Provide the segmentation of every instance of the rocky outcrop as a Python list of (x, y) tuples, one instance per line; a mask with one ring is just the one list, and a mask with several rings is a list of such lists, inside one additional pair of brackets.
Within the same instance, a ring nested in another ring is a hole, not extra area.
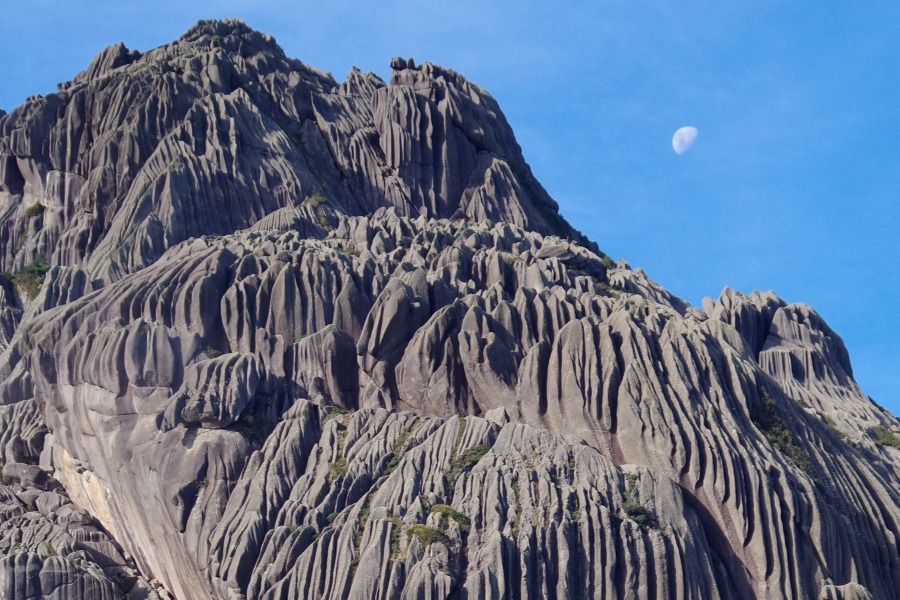
[(15, 286), (14, 282), (4, 275), (0, 274), (0, 353), (7, 348), (21, 320), (23, 310)]
[[(625, 504), (626, 494), (662, 504), (629, 506), (637, 517), (687, 519), (670, 537), (674, 549), (640, 551), (610, 538), (610, 553), (645, 552), (633, 560), (655, 566), (645, 585), (661, 596), (690, 580), (682, 595), (817, 595), (828, 582), (852, 578), (870, 590), (887, 590), (896, 582), (876, 565), (897, 562), (893, 532), (900, 522), (898, 493), (883, 478), (892, 450), (877, 446), (867, 437), (872, 426), (892, 425), (877, 409), (845, 414), (853, 441), (789, 394), (793, 388), (765, 370), (768, 343), (755, 349), (726, 306), (747, 305), (730, 290), (704, 313), (660, 302), (613, 286), (630, 277), (627, 265), (612, 267), (590, 251), (559, 239), (503, 225), (400, 218), (392, 210), (370, 218), (342, 217), (324, 240), (302, 238), (293, 229), (202, 239), (174, 248), (152, 266), (63, 306), (37, 314), (20, 329), (9, 353), (34, 377), (34, 392), (48, 408), (44, 463), (135, 557), (142, 569), (161, 579), (178, 597), (264, 595), (267, 584), (289, 591), (318, 578), (324, 597), (374, 594), (372, 586), (409, 586), (404, 577), (389, 585), (403, 546), (390, 519), (450, 535), (415, 504), (421, 494), (434, 494), (427, 505), (448, 505), (474, 523), (488, 519), (471, 508), (467, 470), (452, 476), (468, 447), (440, 445), (428, 451), (455, 488), (421, 485), (385, 506), (379, 544), (401, 543), (399, 551), (379, 547), (370, 561), (357, 515), (352, 536), (337, 515), (378, 508), (365, 500), (407, 484), (380, 482), (413, 456), (395, 432), (358, 458), (345, 454), (355, 441), (323, 426), (324, 413), (358, 409), (383, 419), (421, 419), (384, 408), (443, 418), (492, 415), (531, 427), (517, 430), (512, 423), (499, 432), (487, 421), (467, 421), (495, 432), (470, 444), (491, 449), (505, 430), (545, 436), (543, 444), (588, 445), (613, 465), (638, 465), (665, 493), (622, 484), (619, 472), (618, 502)], [(810, 371), (823, 375), (839, 372), (847, 354), (810, 309), (774, 300), (771, 321), (763, 313), (753, 325), (779, 332), (779, 340), (805, 350), (829, 367)], [(414, 581), (454, 590), (480, 580), (479, 568), (521, 582), (509, 562), (527, 547), (499, 524), (495, 564), (484, 564), (489, 538), (480, 537), (475, 556), (447, 554)], [(575, 500), (536, 495), (525, 506), (614, 506), (609, 490)], [(264, 540), (284, 546), (291, 537), (277, 527), (311, 527), (285, 559)], [(552, 543), (570, 557), (586, 551), (570, 533)], [(505, 522), (523, 518), (508, 504), (484, 500)], [(532, 486), (557, 485), (563, 474), (527, 475)], [(600, 520), (589, 537), (597, 542), (620, 526)], [(256, 555), (267, 557), (258, 567), (283, 564), (281, 576), (256, 574)], [(354, 559), (370, 567), (373, 559), (388, 561), (360, 581)], [(540, 520), (540, 537), (576, 525)], [(846, 404), (871, 406), (864, 396), (845, 386)], [(580, 580), (572, 575), (553, 575), (560, 592)], [(540, 579), (515, 594), (549, 594)], [(779, 314), (802, 315), (806, 328), (787, 326)], [(312, 538), (339, 545), (318, 556)], [(421, 482), (430, 477), (420, 469), (396, 476)], [(285, 570), (327, 564), (303, 573), (299, 583)], [(773, 434), (773, 428), (787, 427), (787, 442)], [(872, 506), (880, 506), (881, 522), (871, 522)], [(353, 427), (348, 415), (328, 421)], [(659, 564), (676, 570), (663, 581)], [(99, 489), (116, 490), (114, 505)], [(289, 505), (294, 521), (278, 516)], [(456, 575), (445, 581), (437, 575), (447, 569)]]
[(0, 484), (0, 551), (4, 554), (0, 564), (0, 598), (94, 598), (104, 600), (118, 600), (124, 596), (149, 600), (163, 600), (170, 597), (157, 582), (149, 582), (140, 575), (120, 546), (94, 524), (92, 518), (83, 510), (72, 504), (60, 485), (37, 467), (31, 465), (12, 464), (5, 466)]
[[(49, 262), (0, 280), (0, 450), (21, 487), (43, 485), (88, 514), (79, 526), (101, 529), (123, 549), (114, 561), (155, 580), (177, 598), (434, 598), (438, 597), (895, 598), (900, 587), (900, 451), (891, 445), (900, 424), (858, 389), (843, 342), (811, 308), (757, 292), (745, 296), (727, 289), (699, 311), (621, 260), (617, 265), (565, 223), (530, 171), (500, 110), (487, 93), (446, 68), (395, 58), (390, 85), (354, 69), (344, 84), (284, 56), (272, 40), (236, 22), (203, 22), (173, 44), (141, 54), (113, 46), (54, 98), (33, 100), (0, 120), (0, 201), (12, 207), (0, 216), (5, 265), (21, 270), (39, 256)], [(105, 567), (76, 573), (40, 554), (39, 542), (57, 535), (43, 525), (5, 573), (18, 583), (50, 570), (73, 582), (59, 597), (107, 596)], [(9, 531), (34, 530), (33, 519), (13, 522)], [(76, 111), (101, 102), (103, 114)]]
[(142, 54), (118, 44), (102, 52), (88, 69), (46, 97), (35, 96), (0, 120), (0, 267), (13, 273), (41, 260), (52, 266), (84, 266), (92, 281), (109, 282), (152, 263), (174, 244), (201, 235), (228, 234), (252, 225), (272, 213), (305, 205), (326, 222), (333, 211), (365, 215), (383, 206), (394, 206), (399, 214), (440, 218), (458, 215), (509, 221), (538, 231), (580, 236), (557, 214), (557, 206), (534, 179), (496, 102), (483, 90), (457, 74), (433, 65), (406, 65), (395, 72), (390, 85), (354, 70), (341, 86), (329, 76), (285, 56), (274, 40), (236, 21), (201, 22), (176, 42)]

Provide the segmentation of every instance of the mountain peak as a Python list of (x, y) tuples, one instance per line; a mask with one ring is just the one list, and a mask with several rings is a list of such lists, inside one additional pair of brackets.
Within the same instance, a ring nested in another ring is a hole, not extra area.
[(448, 67), (393, 58), (390, 83), (353, 68), (343, 83), (284, 55), (273, 39), (236, 20), (200, 22), (175, 42), (141, 53), (111, 45), (60, 93), (30, 99), (0, 120), (0, 514), (8, 516), (0, 528), (0, 597), (117, 598), (299, 598), (419, 598), (594, 597), (603, 590), (620, 596), (662, 598), (896, 598), (900, 587), (900, 423), (869, 400), (854, 382), (845, 346), (816, 312), (768, 293), (740, 294), (729, 289), (695, 309), (622, 259), (617, 264), (571, 226), (533, 174), (499, 105), (487, 91)]
[(249, 43), (262, 50), (269, 51), (279, 56), (284, 56), (284, 52), (273, 37), (252, 28), (241, 19), (235, 18), (200, 20), (178, 38), (177, 42), (186, 42), (190, 44), (206, 46), (213, 45), (220, 45), (229, 49), (240, 43)]
[[(104, 49), (94, 58), (89, 67), (80, 73), (73, 79), (71, 83), (78, 84), (86, 83), (114, 70), (132, 63), (141, 58), (141, 52), (134, 50), (129, 50), (121, 41)], [(65, 89), (70, 84), (65, 84), (61, 89)]]
[[(558, 205), (535, 179), (500, 108), (490, 94), (453, 71), (431, 64), (395, 59), (390, 86), (373, 75), (351, 70), (344, 84), (284, 54), (274, 39), (237, 20), (200, 21), (175, 42), (141, 53), (119, 43), (104, 49), (84, 72), (60, 88), (60, 95), (16, 108), (0, 142), (10, 156), (36, 161), (35, 169), (10, 162), (7, 190), (21, 198), (20, 190), (35, 190), (16, 212), (18, 225), (3, 231), (16, 251), (0, 258), (0, 267), (18, 269), (40, 258), (52, 265), (84, 265), (93, 278), (108, 281), (150, 264), (170, 246), (203, 233), (225, 234), (249, 226), (275, 210), (301, 205), (310, 194), (321, 193), (332, 200), (319, 210), (325, 216), (370, 214), (391, 206), (401, 215), (513, 223), (527, 229), (588, 242), (558, 214)], [(45, 174), (61, 170), (84, 180), (75, 199), (73, 188), (55, 188)], [(98, 156), (121, 156), (110, 187), (98, 173)], [(47, 208), (38, 231), (27, 233), (26, 207), (38, 202)], [(186, 165), (184, 169), (160, 170), (157, 161)], [(61, 146), (48, 143), (58, 135), (69, 141)], [(218, 214), (218, 219), (202, 219), (203, 214)]]

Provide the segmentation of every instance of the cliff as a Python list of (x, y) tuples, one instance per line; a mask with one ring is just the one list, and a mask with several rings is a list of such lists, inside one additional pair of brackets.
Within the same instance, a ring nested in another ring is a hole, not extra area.
[(273, 40), (237, 21), (200, 22), (177, 41), (143, 54), (113, 45), (56, 94), (33, 98), (0, 119), (0, 304), (0, 453), (5, 464), (0, 490), (0, 597), (175, 598), (900, 598), (900, 423), (866, 397), (853, 380), (849, 356), (839, 336), (808, 306), (783, 302), (773, 294), (724, 292), (695, 309), (622, 261), (614, 263), (559, 215), (557, 205), (535, 179), (499, 107), (487, 92), (449, 69), (395, 58), (390, 83), (353, 69), (344, 83), (286, 56)]

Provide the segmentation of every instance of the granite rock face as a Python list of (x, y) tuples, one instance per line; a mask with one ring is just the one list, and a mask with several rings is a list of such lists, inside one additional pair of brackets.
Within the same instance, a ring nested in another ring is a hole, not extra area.
[(87, 512), (73, 504), (60, 484), (35, 465), (8, 464), (3, 468), (3, 478), (0, 484), (0, 552), (4, 553), (0, 566), (0, 598), (89, 598), (118, 600), (124, 595), (149, 600), (163, 600), (171, 598), (158, 581), (151, 582), (142, 577), (120, 546), (93, 523), (93, 519)]
[(0, 596), (234, 598), (897, 598), (900, 587), (900, 451), (889, 444), (900, 423), (861, 393), (842, 341), (812, 309), (757, 292), (746, 296), (728, 289), (698, 310), (621, 261), (616, 265), (563, 220), (525, 162), (501, 111), (488, 93), (448, 69), (394, 58), (390, 84), (354, 69), (343, 84), (284, 55), (273, 40), (237, 22), (201, 22), (176, 42), (142, 54), (113, 45), (54, 97), (34, 98), (0, 119), (0, 258), (10, 276), (0, 276), (0, 453), (5, 464), (0, 496), (7, 561), (0, 565)]
[(0, 267), (12, 273), (36, 261), (84, 268), (90, 279), (108, 282), (153, 263), (170, 246), (201, 235), (231, 234), (280, 209), (297, 207), (304, 198), (318, 199), (308, 213), (326, 222), (332, 213), (364, 215), (382, 206), (393, 206), (403, 215), (504, 220), (540, 231), (576, 235), (557, 212), (557, 206), (531, 174), (513, 134), (495, 101), (483, 90), (454, 72), (432, 65), (398, 67), (389, 86), (375, 76), (354, 71), (340, 86), (332, 77), (285, 56), (273, 39), (234, 21), (200, 23), (175, 42), (142, 54), (118, 44), (103, 51), (86, 70), (45, 97), (35, 96), (0, 120)]

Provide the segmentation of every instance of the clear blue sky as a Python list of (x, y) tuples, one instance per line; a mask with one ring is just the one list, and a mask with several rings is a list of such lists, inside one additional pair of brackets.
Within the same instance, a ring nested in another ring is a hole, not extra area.
[[(725, 284), (743, 292), (771, 289), (789, 301), (812, 304), (846, 341), (860, 386), (878, 402), (900, 415), (900, 234), (900, 3), (896, 0), (836, 1), (695, 1), (597, 0), (566, 3), (482, 0), (425, 4), (409, 1), (172, 2), (38, 1), (5, 5), (0, 50), (0, 107), (10, 110), (32, 93), (47, 93), (82, 69), (101, 48), (118, 41), (142, 51), (176, 38), (200, 18), (237, 16), (276, 38), (288, 54), (343, 78), (353, 64), (387, 78), (389, 58), (398, 54), (451, 67), (486, 88), (499, 100), (537, 176), (560, 204), (564, 215), (615, 257), (623, 257), (696, 306), (705, 295), (717, 296)], [(671, 135), (682, 125), (695, 125), (701, 132), (693, 148), (680, 157), (671, 150)]]

